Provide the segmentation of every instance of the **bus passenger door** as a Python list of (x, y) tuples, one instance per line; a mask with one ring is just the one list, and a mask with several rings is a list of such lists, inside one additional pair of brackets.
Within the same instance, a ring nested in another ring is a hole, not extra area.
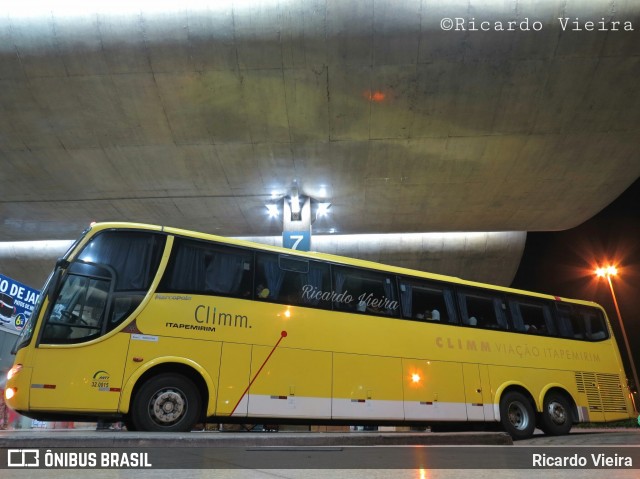
[(468, 421), (485, 421), (485, 408), (482, 376), (487, 375), (486, 367), (483, 367), (483, 372), (478, 364), (472, 364), (464, 363), (463, 368), (464, 382), (467, 417)]

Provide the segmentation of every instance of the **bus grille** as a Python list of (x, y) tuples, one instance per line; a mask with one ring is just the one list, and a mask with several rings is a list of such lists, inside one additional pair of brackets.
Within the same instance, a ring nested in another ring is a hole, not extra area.
[(622, 412), (626, 411), (625, 399), (619, 376), (614, 374), (591, 373), (585, 372), (575, 372), (577, 388), (578, 392), (585, 393), (587, 397), (590, 411), (599, 412)]

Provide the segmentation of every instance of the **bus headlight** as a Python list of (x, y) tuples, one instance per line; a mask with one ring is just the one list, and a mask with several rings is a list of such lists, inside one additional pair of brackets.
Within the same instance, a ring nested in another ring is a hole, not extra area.
[(22, 368), (22, 365), (20, 364), (16, 364), (8, 371), (7, 376), (7, 380), (9, 380), (13, 378)]
[(17, 389), (15, 388), (7, 388), (5, 391), (5, 400), (9, 400), (13, 398), (17, 392)]

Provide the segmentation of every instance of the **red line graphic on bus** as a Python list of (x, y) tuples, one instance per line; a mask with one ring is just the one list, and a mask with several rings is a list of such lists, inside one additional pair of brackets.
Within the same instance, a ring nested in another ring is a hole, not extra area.
[(276, 343), (267, 357), (257, 372), (244, 391), (237, 403), (234, 407), (230, 414), (232, 416), (244, 397), (248, 392), (250, 388), (255, 381), (270, 358), (273, 354), (280, 343), (287, 335), (287, 331), (282, 331), (279, 339)]

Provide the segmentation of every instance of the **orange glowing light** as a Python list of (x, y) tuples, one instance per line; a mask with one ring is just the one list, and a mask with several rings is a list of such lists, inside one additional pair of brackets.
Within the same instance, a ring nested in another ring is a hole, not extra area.
[(430, 471), (423, 468), (422, 468), (420, 469), (419, 470), (419, 479), (429, 479), (431, 476)]
[(411, 375), (411, 379), (413, 383), (418, 383), (420, 382), (422, 378), (421, 377), (418, 373), (414, 373)]
[(595, 271), (596, 275), (599, 277), (612, 276), (616, 276), (618, 272), (617, 268), (614, 266), (608, 265), (610, 266), (602, 267), (598, 267)]
[(22, 367), (22, 365), (20, 364), (16, 364), (18, 365), (15, 365), (9, 370), (7, 374), (7, 378), (8, 380), (12, 379), (15, 375), (21, 371)]
[(378, 103), (383, 102), (386, 98), (386, 94), (383, 92), (378, 90), (374, 91), (368, 90), (365, 93), (365, 99), (366, 97), (369, 101)]

